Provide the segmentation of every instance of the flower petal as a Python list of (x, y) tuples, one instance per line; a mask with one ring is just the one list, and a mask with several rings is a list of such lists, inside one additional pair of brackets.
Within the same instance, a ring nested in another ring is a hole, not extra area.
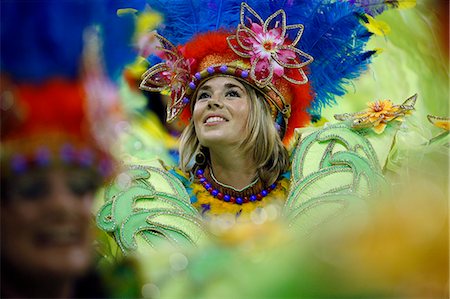
[(166, 87), (170, 85), (171, 81), (170, 77), (164, 73), (171, 73), (168, 65), (164, 62), (156, 65), (146, 71), (141, 77), (142, 80), (140, 84), (140, 88), (144, 90), (151, 91), (162, 91)]
[(273, 75), (273, 68), (271, 64), (269, 59), (264, 57), (256, 57), (252, 65), (250, 72), (250, 77), (254, 80), (256, 85), (259, 87), (263, 87), (267, 86), (271, 82)]
[(308, 79), (306, 75), (302, 69), (301, 68), (297, 69), (293, 69), (292, 72), (294, 72), (298, 71), (300, 74), (302, 78), (301, 82), (295, 79), (290, 77), (288, 72), (285, 72), (282, 77), (288, 81), (294, 84), (300, 85), (302, 84), (306, 84), (308, 81)]
[(155, 36), (160, 44), (161, 45), (156, 48), (161, 51), (162, 51), (158, 56), (163, 59), (166, 60), (174, 61), (181, 57), (182, 56), (178, 49), (169, 41), (167, 39), (156, 33)]
[(245, 27), (249, 30), (252, 30), (251, 26), (255, 23), (260, 25), (262, 27), (264, 23), (262, 19), (247, 3), (243, 2), (241, 5), (240, 20), (240, 24)]
[(271, 64), (273, 68), (274, 75), (278, 76), (276, 77), (281, 77), (284, 73), (284, 67), (277, 63), (277, 61), (272, 59), (271, 62)]
[(285, 40), (288, 41), (290, 41), (290, 43), (287, 43), (286, 41), (285, 45), (296, 46), (302, 35), (304, 28), (305, 27), (301, 24), (296, 24), (294, 25), (287, 25), (286, 28)]
[(284, 67), (289, 68), (301, 68), (309, 64), (313, 61), (313, 57), (294, 47), (288, 46), (282, 46), (276, 51), (281, 55), (277, 55), (276, 59), (278, 63)]
[(236, 39), (238, 43), (241, 47), (242, 48), (247, 51), (252, 51), (254, 47), (253, 46), (253, 45), (256, 41), (256, 36), (254, 32), (249, 30), (245, 27), (238, 25), (236, 32)]
[(373, 127), (373, 131), (378, 134), (379, 134), (383, 133), (387, 124), (384, 122), (380, 122), (379, 124)]
[(279, 34), (278, 38), (280, 38), (284, 39), (286, 32), (286, 15), (284, 11), (280, 9), (268, 17), (266, 21), (264, 23), (264, 32), (268, 32), (270, 30), (275, 28), (280, 29), (281, 29), (281, 32), (277, 33)]
[(246, 58), (250, 58), (251, 56), (247, 50), (241, 47), (241, 45), (239, 44), (235, 35), (233, 35), (227, 37), (227, 42), (229, 46), (238, 56)]
[[(264, 32), (263, 27), (264, 26), (254, 22), (251, 22), (250, 25), (250, 31), (255, 33), (256, 34), (262, 34)], [(245, 25), (244, 28), (247, 28)], [(239, 24), (239, 25), (243, 26), (240, 24)]]

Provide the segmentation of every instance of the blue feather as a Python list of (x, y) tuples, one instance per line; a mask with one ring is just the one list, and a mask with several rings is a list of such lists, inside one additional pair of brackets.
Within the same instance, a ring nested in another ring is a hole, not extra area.
[(104, 60), (109, 74), (114, 77), (118, 76), (123, 65), (136, 56), (132, 52), (131, 38), (134, 31), (132, 25), (134, 21), (128, 18), (119, 18), (116, 13), (117, 8), (127, 8), (131, 5), (138, 9), (143, 9), (145, 2), (141, 0), (134, 0), (130, 2), (113, 0), (77, 1), (44, 0), (46, 1), (1, 1), (1, 27), (0, 31), (1, 47), (0, 65), (3, 73), (8, 73), (14, 80), (41, 82), (50, 77), (57, 76), (72, 79), (79, 75), (81, 59), (84, 44), (83, 35), (87, 26), (98, 25), (102, 30)]

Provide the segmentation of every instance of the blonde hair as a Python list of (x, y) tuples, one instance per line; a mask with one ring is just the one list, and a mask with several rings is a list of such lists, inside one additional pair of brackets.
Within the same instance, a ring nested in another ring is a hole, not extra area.
[[(246, 128), (247, 136), (240, 145), (244, 154), (251, 154), (256, 165), (258, 176), (264, 184), (269, 185), (274, 183), (282, 173), (288, 170), (289, 166), (289, 158), (288, 153), (283, 144), (271, 116), (269, 105), (261, 94), (248, 84), (243, 82), (250, 100), (250, 110)], [(180, 161), (179, 165), (182, 171), (191, 172), (194, 166), (193, 161), (195, 156), (200, 150), (201, 146), (196, 134), (192, 117), (190, 121), (180, 137)]]

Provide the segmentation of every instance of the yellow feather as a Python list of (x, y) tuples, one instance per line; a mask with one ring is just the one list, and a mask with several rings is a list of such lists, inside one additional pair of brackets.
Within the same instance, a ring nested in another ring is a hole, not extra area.
[(162, 16), (156, 13), (144, 12), (138, 16), (136, 23), (136, 32), (138, 35), (144, 33), (148, 32), (154, 29), (162, 20)]
[(405, 9), (407, 8), (411, 8), (416, 6), (416, 0), (399, 0), (397, 1), (393, 1), (397, 3), (393, 5), (395, 6), (395, 8)]
[(367, 19), (367, 21), (362, 23), (367, 29), (370, 32), (376, 35), (382, 36), (385, 35), (389, 34), (390, 30), (391, 30), (388, 24), (382, 21), (375, 20), (374, 18), (369, 15), (364, 15)]
[(142, 57), (138, 56), (134, 62), (126, 67), (127, 69), (133, 77), (138, 78), (140, 78), (142, 74), (146, 71), (148, 67), (148, 63), (146, 59)]

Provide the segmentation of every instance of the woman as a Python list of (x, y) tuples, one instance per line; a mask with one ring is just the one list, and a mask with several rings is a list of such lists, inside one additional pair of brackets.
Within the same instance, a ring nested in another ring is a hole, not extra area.
[[(369, 34), (356, 16), (362, 9), (356, 4), (328, 1), (301, 3), (293, 1), (278, 4), (255, 1), (251, 6), (246, 2), (240, 4), (239, 19), (236, 13), (239, 4), (233, 1), (222, 2), (208, 1), (201, 6), (202, 1), (182, 4), (175, 2), (152, 3), (152, 8), (162, 11), (166, 18), (162, 32), (168, 39), (152, 32), (148, 40), (157, 40), (158, 44), (152, 51), (162, 62), (154, 64), (142, 76), (141, 89), (169, 94), (171, 99), (167, 107), (167, 122), (178, 118), (186, 124), (180, 143), (180, 169), (168, 170), (146, 165), (135, 165), (119, 177), (106, 193), (106, 201), (97, 215), (97, 224), (102, 229), (113, 234), (122, 251), (135, 250), (144, 242), (153, 246), (163, 239), (176, 244), (183, 242), (198, 244), (204, 234), (203, 225), (226, 219), (236, 222), (261, 222), (281, 215), (289, 222), (325, 203), (332, 205), (331, 198), (341, 204), (341, 197), (349, 197), (377, 190), (381, 181), (381, 169), (374, 151), (368, 141), (354, 136), (349, 127), (341, 125), (313, 133), (297, 146), (294, 132), (296, 128), (306, 126), (312, 118), (311, 113), (333, 99), (332, 95), (341, 93), (345, 81), (358, 75), (374, 51), (364, 51), (363, 47)], [(331, 154), (342, 144), (351, 154)], [(345, 18), (345, 30), (333, 30), (342, 25), (338, 22)], [(286, 13), (291, 11), (299, 12), (290, 19)], [(361, 172), (367, 173), (360, 179), (352, 179)], [(264, 19), (257, 13), (258, 9), (268, 17)], [(343, 17), (336, 21), (334, 11)], [(330, 18), (323, 18), (325, 12), (330, 14)], [(323, 48), (334, 49), (325, 53)], [(288, 150), (294, 150), (289, 157)], [(333, 213), (331, 208), (325, 214)], [(358, 152), (359, 146), (364, 152)]]
[[(108, 52), (98, 47), (99, 35), (95, 35), (94, 27), (114, 34), (113, 39), (132, 38), (128, 29), (111, 31), (109, 26), (126, 27), (134, 21), (118, 17), (111, 5), (105, 1), (87, 2), (30, 1), (1, 2), (2, 17), (1, 36), (2, 47), (1, 60), (1, 191), (1, 298), (97, 298), (106, 297), (105, 283), (96, 264), (92, 215), (95, 194), (101, 185), (112, 173), (114, 162), (108, 141), (113, 137), (105, 129), (98, 133), (98, 128), (107, 129), (115, 125), (110, 112), (118, 110), (113, 84), (101, 67), (100, 58), (104, 57), (112, 72), (117, 70), (123, 61), (115, 56), (113, 65), (107, 59), (111, 52), (124, 53), (127, 45), (119, 46)], [(105, 90), (106, 85), (108, 92), (104, 97), (99, 97)], [(101, 35), (103, 41), (113, 36)]]
[(9, 176), (2, 181), (1, 221), (2, 243), (1, 250), (2, 270), (2, 298), (64, 298), (84, 296), (95, 297), (105, 296), (99, 276), (93, 270), (94, 255), (93, 246), (93, 231), (90, 222), (95, 190), (99, 187), (100, 180), (97, 174), (88, 168), (74, 165), (75, 166), (52, 166), (29, 169), (20, 174)]
[[(252, 201), (248, 208), (253, 209), (261, 205), (261, 200), (277, 187), (282, 174), (289, 170), (288, 154), (272, 121), (268, 107), (254, 89), (247, 84), (228, 77), (217, 76), (207, 81), (198, 89), (194, 106), (192, 119), (182, 135), (180, 144), (181, 168), (186, 173), (192, 172), (197, 174), (197, 180), (204, 185), (211, 195), (226, 203), (234, 203), (238, 205), (228, 205), (235, 214), (243, 208), (238, 206)], [(202, 210), (214, 214), (220, 213), (221, 202), (203, 197), (193, 204)], [(189, 165), (195, 156), (196, 165)]]

